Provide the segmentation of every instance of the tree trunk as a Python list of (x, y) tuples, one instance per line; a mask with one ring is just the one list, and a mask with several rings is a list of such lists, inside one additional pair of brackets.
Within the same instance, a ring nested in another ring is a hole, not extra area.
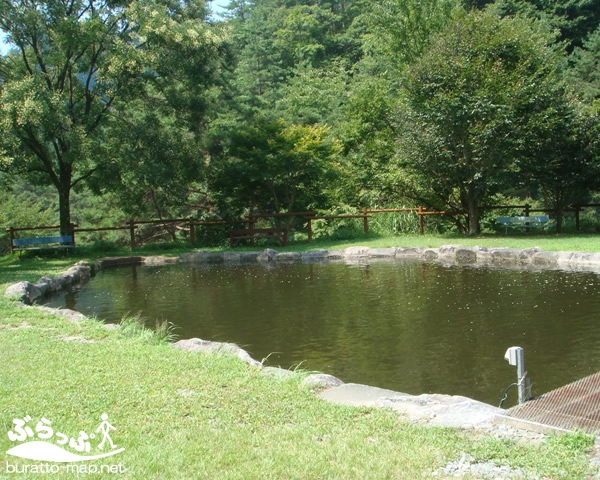
[(70, 185), (66, 186), (62, 185), (59, 191), (59, 207), (60, 229), (60, 235), (72, 235), (71, 227), (70, 204)]
[(556, 233), (562, 233), (563, 213), (561, 209), (559, 207), (556, 212)]
[(63, 162), (61, 156), (58, 157), (58, 176), (55, 176), (55, 185), (58, 192), (58, 207), (60, 222), (60, 235), (73, 235), (71, 228), (71, 181), (73, 172), (71, 164), (67, 162)]
[(469, 191), (467, 202), (468, 221), (469, 223), (468, 227), (468, 231), (469, 235), (476, 235), (480, 234), (479, 215), (479, 210), (477, 201), (474, 195)]

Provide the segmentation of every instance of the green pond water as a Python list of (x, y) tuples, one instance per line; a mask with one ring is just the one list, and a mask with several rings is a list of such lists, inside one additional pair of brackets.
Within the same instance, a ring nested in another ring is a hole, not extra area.
[[(46, 305), (72, 309), (115, 323), (127, 313), (140, 313), (152, 325), (165, 319), (176, 325), (179, 338), (199, 337), (203, 339), (238, 343), (259, 361), (268, 356), (267, 365), (318, 371), (333, 374), (346, 382), (363, 383), (413, 394), (438, 393), (462, 395), (497, 405), (508, 385), (516, 380), (516, 371), (503, 357), (510, 346), (522, 346), (535, 396), (600, 370), (600, 277), (594, 273), (575, 273), (556, 271), (537, 272), (393, 262), (364, 265), (322, 264), (281, 265), (128, 267), (103, 271), (84, 286), (48, 300)], [(505, 406), (516, 403), (516, 389), (511, 390)]]

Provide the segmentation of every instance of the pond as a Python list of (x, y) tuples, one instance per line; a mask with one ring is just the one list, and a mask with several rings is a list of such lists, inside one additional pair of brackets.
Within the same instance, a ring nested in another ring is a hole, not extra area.
[[(600, 309), (600, 278), (597, 274), (554, 271), (540, 272), (437, 265), (413, 262), (384, 262), (352, 265), (336, 264), (171, 266), (118, 268), (102, 271), (86, 285), (45, 301), (48, 306), (74, 309), (116, 324), (126, 313), (139, 313), (152, 325), (165, 319), (176, 325), (179, 338), (199, 337), (203, 339), (238, 343), (259, 361), (268, 357), (267, 365), (326, 372), (349, 382), (363, 383), (413, 394), (436, 393), (463, 395), (497, 406), (507, 386), (516, 380), (516, 369), (503, 359), (508, 347), (521, 345), (535, 396), (600, 370), (600, 329), (597, 322)], [(506, 406), (516, 401), (516, 389), (512, 389)]]

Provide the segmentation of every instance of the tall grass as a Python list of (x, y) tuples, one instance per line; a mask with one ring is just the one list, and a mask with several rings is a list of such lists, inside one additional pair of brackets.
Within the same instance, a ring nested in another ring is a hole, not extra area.
[(174, 331), (177, 326), (165, 320), (161, 322), (157, 320), (153, 329), (148, 327), (146, 320), (142, 317), (140, 313), (133, 315), (129, 314), (124, 316), (119, 323), (119, 331), (125, 338), (136, 338), (145, 343), (156, 345), (171, 343), (178, 338)]

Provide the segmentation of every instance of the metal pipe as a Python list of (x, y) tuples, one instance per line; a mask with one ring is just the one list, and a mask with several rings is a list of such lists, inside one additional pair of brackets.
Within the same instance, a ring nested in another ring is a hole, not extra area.
[(520, 405), (524, 404), (528, 399), (527, 390), (527, 371), (525, 370), (524, 349), (520, 347), (511, 347), (506, 351), (505, 358), (509, 363), (509, 364), (517, 367), (518, 389), (518, 396)]

